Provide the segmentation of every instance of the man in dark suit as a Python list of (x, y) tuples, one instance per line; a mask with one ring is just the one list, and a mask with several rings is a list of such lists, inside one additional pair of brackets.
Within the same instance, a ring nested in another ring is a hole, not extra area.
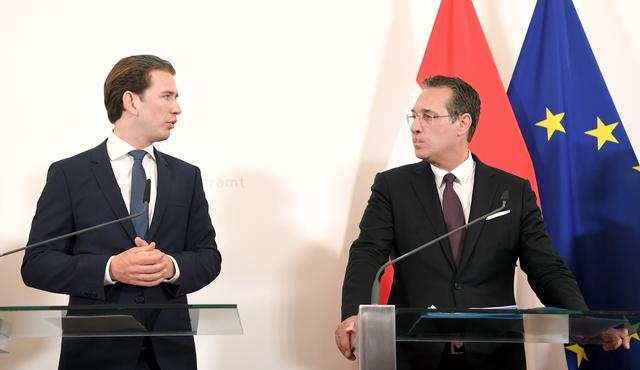
[[(148, 54), (123, 58), (113, 67), (104, 84), (104, 99), (110, 121), (114, 124), (113, 131), (106, 141), (90, 150), (52, 164), (32, 223), (29, 244), (126, 216), (142, 209), (142, 189), (147, 178), (151, 179), (151, 199), (149, 211), (144, 216), (29, 250), (25, 254), (22, 267), (23, 281), (29, 286), (52, 292), (70, 295), (69, 305), (85, 305), (115, 303), (138, 305), (172, 303), (187, 304), (186, 294), (197, 291), (211, 282), (220, 273), (221, 259), (215, 241), (215, 233), (209, 214), (199, 168), (155, 150), (153, 144), (168, 138), (181, 112), (174, 76), (176, 71), (169, 62)], [(193, 337), (113, 337), (115, 338), (63, 339), (59, 369), (197, 369)], [(191, 326), (187, 310), (131, 310), (137, 319), (151, 330), (188, 330)]]
[[(391, 257), (398, 256), (500, 206), (500, 196), (506, 190), (510, 192), (509, 213), (475, 225), (395, 265), (394, 280), (388, 303), (399, 307), (416, 307), (459, 308), (504, 306), (515, 304), (513, 288), (516, 259), (527, 274), (529, 282), (543, 303), (550, 306), (586, 310), (587, 306), (575, 281), (552, 244), (536, 203), (536, 198), (528, 181), (482, 163), (468, 148), (478, 122), (480, 111), (480, 100), (476, 91), (461, 79), (442, 76), (435, 76), (424, 81), (424, 88), (408, 117), (415, 153), (421, 162), (392, 169), (378, 174), (372, 187), (372, 193), (360, 224), (360, 237), (352, 244), (343, 285), (342, 320), (335, 333), (337, 347), (346, 358), (355, 359), (352, 351), (359, 304), (369, 304), (370, 291), (377, 269)], [(467, 343), (460, 347), (452, 343), (405, 343), (397, 344), (397, 369), (522, 369), (526, 368), (523, 345), (519, 344), (502, 344)], [(623, 341), (616, 338), (617, 347)]]

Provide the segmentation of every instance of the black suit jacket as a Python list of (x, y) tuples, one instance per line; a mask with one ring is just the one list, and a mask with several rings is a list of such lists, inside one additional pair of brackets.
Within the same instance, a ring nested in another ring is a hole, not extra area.
[[(175, 285), (163, 283), (156, 287), (146, 288), (119, 283), (105, 287), (103, 281), (107, 259), (134, 246), (135, 230), (130, 220), (26, 251), (22, 266), (23, 281), (29, 286), (56, 293), (69, 294), (69, 305), (104, 304), (108, 303), (139, 304), (187, 303), (186, 294), (196, 291), (210, 283), (220, 272), (221, 260), (215, 241), (215, 233), (209, 214), (199, 168), (155, 150), (158, 175), (157, 196), (154, 213), (146, 239), (157, 243), (158, 248), (175, 259), (180, 269), (180, 277)], [(52, 164), (49, 169), (46, 184), (38, 203), (29, 238), (29, 244), (129, 215), (108, 158), (105, 141), (95, 148)], [(60, 369), (134, 369), (143, 343), (143, 337), (127, 338), (64, 339), (60, 359)], [(164, 369), (196, 369), (194, 342), (192, 337), (152, 337), (151, 342), (159, 365)], [(142, 323), (156, 330), (183, 330), (190, 327), (188, 311), (146, 311), (132, 311)]]
[[(533, 192), (528, 181), (484, 164), (475, 157), (476, 165), (472, 200), (469, 221), (501, 206), (500, 197), (504, 190), (510, 191), (509, 214), (471, 226), (467, 231), (459, 269), (454, 266), (448, 238), (395, 265), (394, 276), (389, 302), (397, 307), (417, 307), (460, 308), (514, 305), (514, 271), (517, 258), (532, 287), (544, 305), (576, 309), (588, 309), (574, 279), (555, 249), (544, 224)], [(357, 314), (359, 304), (368, 304), (370, 300), (370, 289), (377, 269), (391, 257), (401, 255), (447, 232), (432, 170), (425, 161), (384, 171), (376, 176), (369, 201), (360, 224), (360, 236), (351, 246), (343, 287), (342, 319)], [(524, 353), (521, 345), (498, 346), (466, 343), (467, 361), (474, 370), (491, 363), (488, 369), (524, 368)], [(405, 352), (411, 352), (411, 356), (420, 357), (421, 368), (436, 369), (444, 346), (440, 345), (399, 348), (399, 358)]]

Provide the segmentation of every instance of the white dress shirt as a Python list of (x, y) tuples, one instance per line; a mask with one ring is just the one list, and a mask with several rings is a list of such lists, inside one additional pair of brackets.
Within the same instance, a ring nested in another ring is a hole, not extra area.
[[(458, 196), (462, 206), (465, 219), (465, 222), (468, 222), (472, 199), (473, 189), (475, 174), (475, 163), (469, 151), (467, 159), (461, 164), (450, 172), (456, 177), (456, 178), (453, 184), (453, 189)], [(434, 174), (435, 181), (440, 201), (442, 207), (443, 192), (445, 187), (444, 176), (449, 172), (432, 165), (430, 166)]]
[[(132, 156), (127, 153), (137, 148), (135, 148), (118, 137), (112, 132), (107, 140), (106, 146), (112, 169), (120, 190), (127, 209), (130, 212), (131, 182), (134, 160)], [(153, 145), (151, 145), (143, 149), (148, 154), (144, 156), (142, 163), (147, 179), (151, 179), (151, 187), (149, 209), (149, 221), (151, 222), (153, 216), (157, 194), (157, 168)]]
[[(106, 143), (107, 152), (114, 175), (121, 192), (126, 207), (130, 214), (131, 185), (132, 171), (134, 160), (132, 156), (127, 153), (137, 149), (132, 146), (117, 136), (112, 132), (109, 136)], [(147, 179), (151, 180), (149, 211), (149, 222), (151, 223), (153, 217), (157, 195), (157, 167), (153, 145), (141, 149), (147, 152), (143, 159), (142, 163)], [(114, 255), (108, 261), (105, 270), (104, 281), (105, 285), (112, 285), (117, 282), (112, 280), (108, 270)], [(173, 262), (175, 269), (175, 275), (170, 279), (164, 282), (174, 283), (179, 277), (179, 268), (174, 258), (170, 256)]]

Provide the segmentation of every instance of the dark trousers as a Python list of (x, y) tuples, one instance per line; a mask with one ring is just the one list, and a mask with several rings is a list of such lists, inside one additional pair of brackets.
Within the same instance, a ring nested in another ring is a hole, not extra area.
[(464, 353), (464, 346), (459, 349), (452, 349), (452, 345), (448, 342), (444, 349), (441, 360), (437, 370), (468, 370), (469, 368), (467, 365), (466, 357)]
[[(462, 353), (458, 354), (451, 354), (451, 343), (432, 343), (398, 342), (396, 362), (398, 370), (467, 370), (471, 368), (467, 364), (466, 354)], [(464, 348), (457, 351), (464, 351)]]
[(464, 343), (464, 354), (451, 354), (451, 348), (449, 343), (401, 342), (397, 342), (396, 348), (397, 352), (397, 370), (456, 370), (460, 369), (487, 370), (526, 370), (524, 347), (522, 343)]
[(145, 337), (142, 348), (141, 349), (136, 368), (136, 370), (161, 370), (156, 360), (154, 352), (150, 342), (149, 337)]

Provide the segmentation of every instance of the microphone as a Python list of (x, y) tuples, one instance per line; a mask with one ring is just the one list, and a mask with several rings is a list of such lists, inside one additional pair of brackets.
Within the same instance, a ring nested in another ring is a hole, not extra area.
[(383, 264), (377, 271), (372, 287), (371, 296), (371, 305), (379, 305), (379, 288), (380, 282), (379, 280), (382, 273), (386, 267), (406, 258), (422, 250), (459, 231), (485, 219), (497, 213), (502, 211), (506, 208), (509, 198), (509, 191), (505, 190), (501, 195), (500, 200), (503, 204), (498, 208), (465, 224), (458, 227), (439, 237), (421, 245), (419, 247)]
[(83, 229), (46, 240), (30, 244), (29, 245), (0, 254), (0, 258), (12, 254), (28, 249), (50, 243), (87, 232), (102, 228), (113, 224), (118, 223), (138, 217), (148, 212), (150, 197), (151, 180), (147, 178), (143, 195), (143, 210), (137, 213), (118, 219)]

